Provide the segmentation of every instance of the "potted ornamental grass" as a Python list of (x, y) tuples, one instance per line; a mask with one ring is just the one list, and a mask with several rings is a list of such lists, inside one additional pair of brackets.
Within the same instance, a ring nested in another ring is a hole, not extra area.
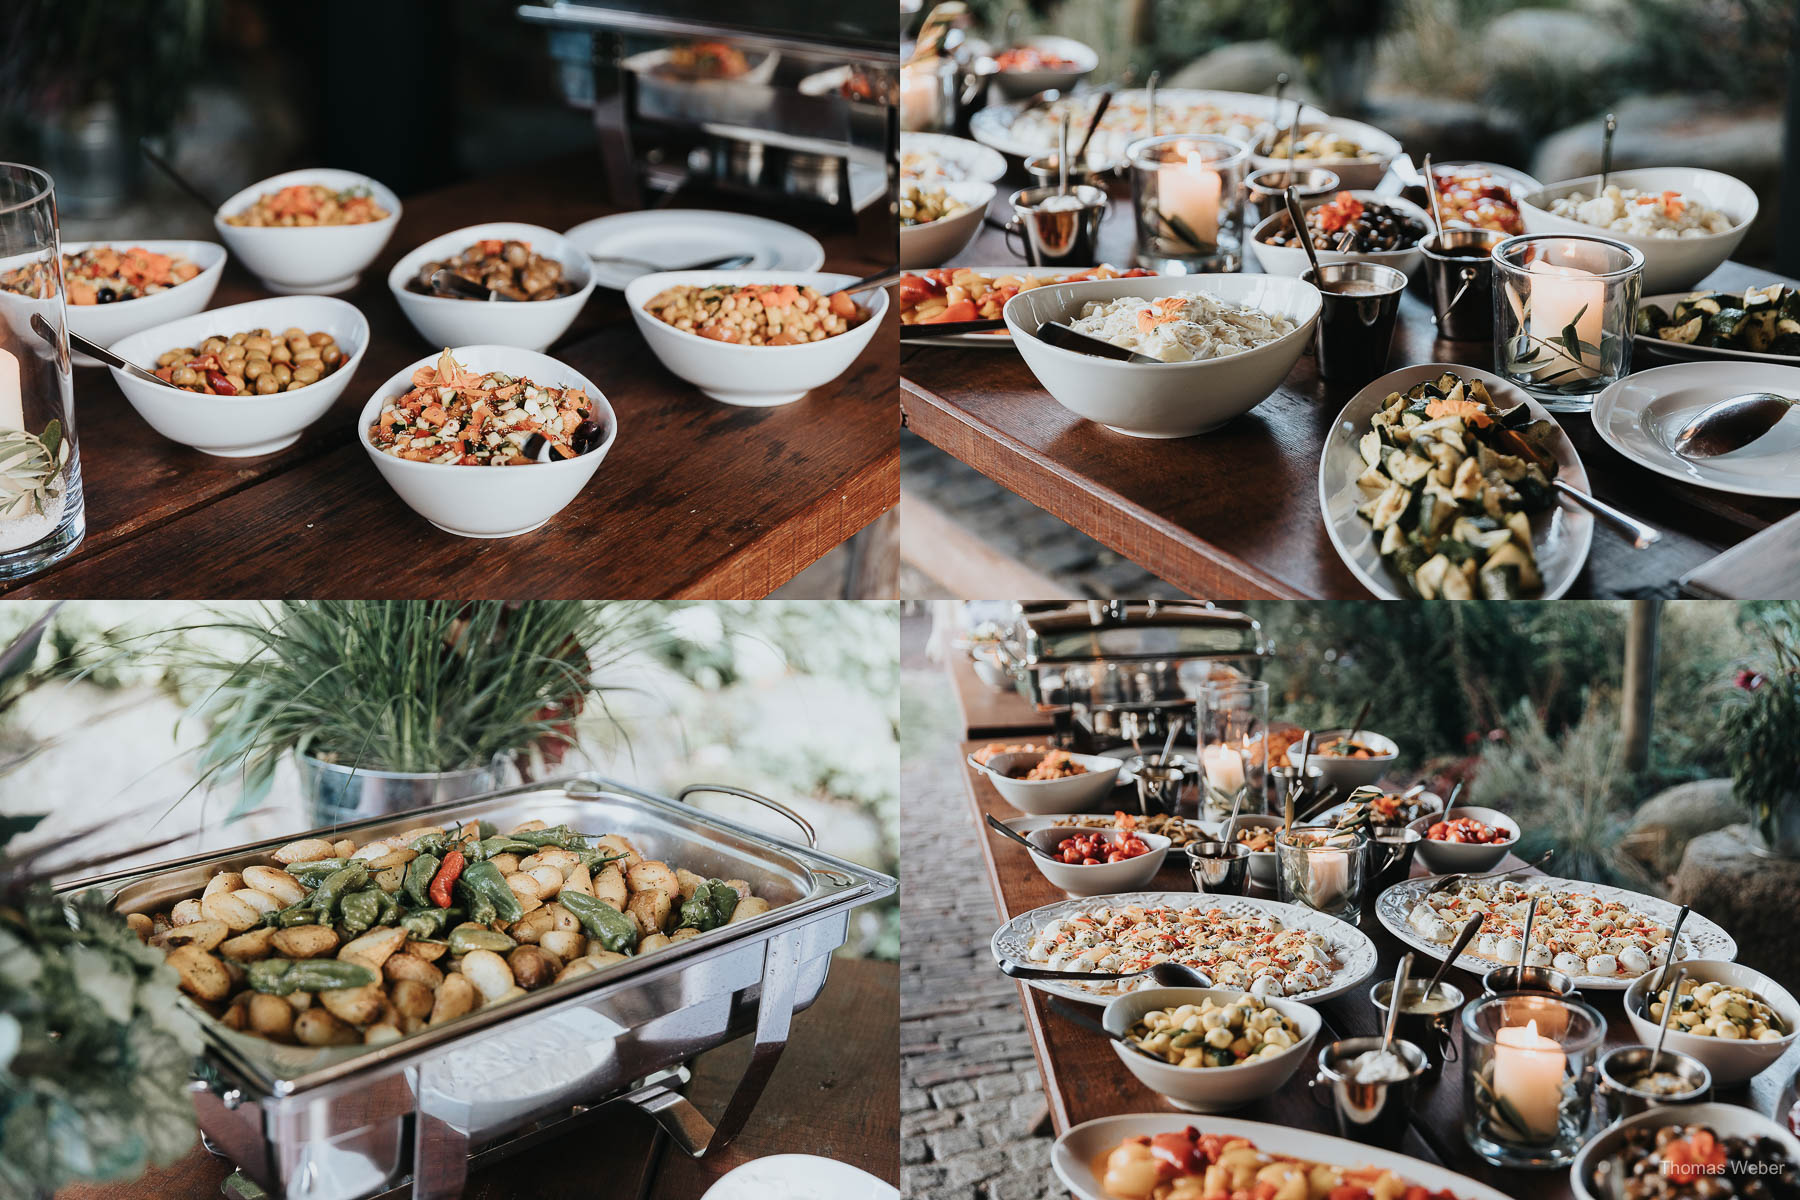
[(1762, 645), (1763, 654), (1755, 664), (1739, 670), (1724, 721), (1726, 743), (1731, 755), (1735, 797), (1751, 810), (1755, 850), (1778, 857), (1800, 860), (1800, 602), (1754, 606), (1746, 620), (1746, 629)]

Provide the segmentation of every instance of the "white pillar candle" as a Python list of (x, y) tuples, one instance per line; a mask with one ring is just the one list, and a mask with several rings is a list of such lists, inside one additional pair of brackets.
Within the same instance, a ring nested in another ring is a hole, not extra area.
[(21, 370), (17, 355), (0, 346), (0, 429), (13, 430), (23, 430)]
[(1535, 1138), (1549, 1140), (1556, 1135), (1566, 1069), (1566, 1057), (1557, 1041), (1540, 1035), (1534, 1018), (1525, 1028), (1509, 1027), (1497, 1030), (1494, 1057), (1494, 1093), (1508, 1102)]
[(1345, 907), (1348, 898), (1350, 865), (1347, 852), (1327, 850), (1314, 850), (1307, 855), (1308, 902), (1320, 911), (1335, 913)]
[(1162, 214), (1190, 232), (1206, 247), (1216, 246), (1218, 240), (1220, 207), (1223, 187), (1221, 175), (1198, 156), (1190, 153), (1185, 163), (1165, 163), (1158, 172), (1157, 180), (1159, 209)]
[(1242, 754), (1236, 746), (1224, 744), (1211, 744), (1202, 748), (1202, 760), (1207, 783), (1210, 788), (1230, 795), (1234, 794), (1245, 785), (1246, 779)]
[[(1540, 259), (1529, 263), (1531, 282), (1528, 333), (1534, 339), (1560, 346), (1563, 333), (1573, 323), (1579, 341), (1596, 347), (1600, 345), (1606, 284), (1589, 272), (1579, 268), (1553, 265)], [(1597, 362), (1584, 355), (1582, 364), (1572, 364), (1553, 349), (1539, 365), (1546, 374), (1571, 369), (1576, 377), (1592, 377), (1599, 373)]]

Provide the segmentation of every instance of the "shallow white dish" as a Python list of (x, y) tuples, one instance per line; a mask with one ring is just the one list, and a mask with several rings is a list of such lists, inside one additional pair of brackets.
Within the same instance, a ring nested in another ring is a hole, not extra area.
[(929, 190), (941, 188), (952, 198), (968, 206), (963, 210), (924, 224), (899, 226), (899, 263), (903, 269), (924, 269), (941, 265), (961, 252), (973, 239), (982, 226), (982, 221), (996, 192), (995, 185), (981, 180), (949, 181), (927, 179), (903, 184)]
[[(1666, 341), (1651, 334), (1634, 334), (1635, 351), (1652, 353), (1667, 358), (1708, 361), (1735, 360), (1783, 365), (1800, 365), (1800, 356), (1775, 354), (1728, 347), (1717, 347)], [(1672, 312), (1674, 305), (1694, 294), (1711, 290), (1742, 293), (1743, 288), (1722, 288), (1718, 289), (1695, 289), (1658, 295), (1642, 296), (1639, 301), (1639, 311), (1650, 305), (1655, 305)]]
[[(437, 347), (467, 344), (498, 344), (542, 351), (564, 333), (593, 293), (595, 283), (590, 260), (562, 235), (542, 227), (514, 222), (492, 222), (463, 228), (433, 239), (399, 259), (388, 274), (388, 286), (403, 313), (425, 341)], [(461, 300), (413, 292), (407, 286), (425, 263), (446, 259), (485, 239), (526, 241), (535, 253), (562, 263), (565, 278), (578, 288), (568, 296), (525, 302)]]
[[(564, 236), (593, 260), (613, 255), (662, 265), (662, 269), (679, 269), (682, 265), (741, 254), (753, 256), (746, 270), (814, 272), (825, 263), (825, 252), (818, 240), (792, 226), (763, 218), (725, 211), (672, 208), (621, 213), (585, 222), (564, 231)], [(592, 263), (595, 281), (601, 286), (621, 290), (644, 273), (644, 267), (598, 261)]]
[(1072, 66), (1056, 68), (1047, 67), (1031, 70), (997, 70), (992, 77), (995, 85), (1007, 99), (1021, 99), (1048, 89), (1066, 91), (1097, 68), (1099, 61), (1098, 53), (1086, 44), (1071, 38), (1048, 35), (1023, 38), (1014, 45), (1020, 48), (1032, 48), (1068, 61)]
[[(1296, 1043), (1276, 1055), (1223, 1067), (1186, 1067), (1158, 1061), (1115, 1040), (1108, 1043), (1134, 1076), (1180, 1109), (1200, 1113), (1225, 1112), (1273, 1094), (1283, 1086), (1306, 1061), (1323, 1022), (1318, 1012), (1308, 1004), (1270, 997), (1263, 1003), (1295, 1024), (1300, 1035)], [(1103, 1025), (1114, 1034), (1124, 1035), (1146, 1012), (1189, 1004), (1198, 1005), (1208, 998), (1227, 1005), (1244, 993), (1228, 988), (1146, 988), (1112, 999), (1102, 1014)]]
[[(1138, 837), (1150, 847), (1149, 852), (1120, 862), (1086, 865), (1057, 862), (1035, 854), (1030, 855), (1033, 864), (1047, 880), (1070, 896), (1087, 897), (1140, 889), (1148, 885), (1162, 865), (1171, 842), (1167, 837), (1139, 832)], [(1109, 843), (1118, 841), (1122, 834), (1116, 831), (1078, 829), (1052, 826), (1026, 835), (1028, 840), (1041, 849), (1052, 851), (1066, 838), (1083, 834), (1096, 834)]]
[(1752, 1109), (1733, 1104), (1709, 1103), (1659, 1106), (1604, 1128), (1583, 1146), (1571, 1164), (1569, 1179), (1577, 1200), (1612, 1200), (1613, 1190), (1594, 1179), (1596, 1168), (1620, 1149), (1628, 1130), (1646, 1127), (1655, 1129), (1672, 1124), (1702, 1124), (1725, 1136), (1767, 1136), (1781, 1143), (1791, 1161), (1800, 1163), (1800, 1140), (1781, 1125)]
[(607, 425), (606, 439), (595, 449), (572, 458), (523, 466), (469, 466), (410, 461), (382, 452), (369, 441), (368, 432), (386, 401), (410, 391), (414, 371), (437, 363), (442, 352), (434, 352), (402, 368), (375, 391), (358, 416), (355, 435), (381, 475), (407, 505), (446, 533), (475, 538), (511, 537), (538, 529), (572, 501), (595, 474), (618, 435), (617, 419), (601, 388), (571, 367), (537, 352), (499, 345), (472, 345), (450, 348), (455, 361), (476, 374), (499, 370), (548, 387), (581, 387), (593, 401), (595, 416)]
[[(1509, 816), (1495, 809), (1477, 806), (1459, 806), (1446, 812), (1422, 816), (1409, 825), (1422, 835), (1415, 853), (1429, 871), (1437, 874), (1482, 873), (1496, 868), (1520, 837), (1519, 825)], [(1466, 816), (1507, 834), (1503, 841), (1494, 843), (1463, 843), (1431, 840), (1425, 833), (1436, 822), (1456, 820)]]
[(903, 164), (907, 157), (915, 155), (926, 156), (935, 161), (937, 170), (909, 176), (903, 173), (902, 178), (928, 179), (935, 176), (952, 181), (974, 181), (997, 183), (1006, 173), (1005, 157), (991, 148), (970, 140), (945, 134), (905, 131), (900, 134), (900, 152)]
[[(225, 201), (214, 215), (214, 227), (233, 255), (277, 294), (334, 294), (355, 287), (362, 272), (382, 250), (398, 225), (403, 206), (388, 187), (359, 172), (324, 168), (310, 168), (281, 173), (248, 186)], [(364, 187), (389, 215), (381, 220), (351, 225), (296, 227), (242, 227), (229, 224), (224, 218), (241, 213), (263, 195), (294, 184), (316, 184), (341, 191)]]
[(1654, 194), (1673, 190), (1709, 208), (1725, 213), (1733, 222), (1728, 232), (1695, 237), (1653, 238), (1606, 229), (1552, 214), (1548, 207), (1556, 199), (1578, 191), (1591, 198), (1601, 176), (1595, 175), (1553, 183), (1518, 199), (1527, 234), (1550, 233), (1584, 234), (1616, 240), (1636, 248), (1645, 256), (1641, 277), (1641, 293), (1654, 294), (1691, 289), (1729, 258), (1757, 215), (1759, 204), (1755, 191), (1742, 181), (1723, 173), (1699, 168), (1667, 167), (1613, 171), (1608, 184)]
[(1011, 751), (993, 755), (984, 766), (969, 757), (970, 764), (985, 772), (1003, 799), (1023, 813), (1039, 816), (1082, 812), (1099, 803), (1116, 785), (1123, 764), (1118, 760), (1099, 756), (1071, 754), (1070, 759), (1087, 769), (1082, 774), (1054, 780), (1028, 780), (1011, 778), (1005, 773), (1013, 767), (1034, 765), (1044, 752), (1036, 751)]
[[(1355, 512), (1362, 499), (1354, 481), (1365, 469), (1357, 443), (1391, 392), (1402, 392), (1447, 372), (1482, 380), (1495, 402), (1505, 410), (1524, 402), (1535, 420), (1552, 419), (1551, 414), (1522, 390), (1486, 370), (1454, 364), (1435, 363), (1402, 368), (1375, 380), (1356, 394), (1335, 419), (1321, 457), (1318, 488), (1322, 514), (1330, 540), (1349, 570), (1379, 599), (1416, 599), (1411, 586), (1381, 558), (1371, 524)], [(1566, 502), (1532, 518), (1535, 557), (1543, 582), (1542, 599), (1559, 599), (1573, 587), (1591, 548), (1594, 520), (1591, 514)], [(1566, 433), (1554, 441), (1559, 478), (1581, 491), (1590, 491), (1586, 471)]]
[[(1313, 754), (1309, 761), (1321, 770), (1325, 782), (1347, 793), (1359, 787), (1374, 784), (1397, 758), (1398, 746), (1392, 739), (1366, 729), (1356, 731), (1358, 743), (1378, 752), (1374, 758), (1358, 758)], [(1317, 732), (1314, 743), (1317, 747), (1347, 736), (1353, 731), (1348, 729), (1333, 729)], [(1301, 746), (1297, 743), (1287, 748), (1287, 765), (1298, 768), (1301, 760)]]
[(701, 1200), (841, 1200), (845, 1197), (857, 1197), (861, 1200), (899, 1200), (900, 1192), (891, 1185), (867, 1172), (836, 1160), (808, 1154), (779, 1154), (756, 1159), (734, 1168), (709, 1187)]
[[(1217, 909), (1231, 916), (1275, 917), (1287, 928), (1321, 933), (1339, 965), (1325, 987), (1278, 998), (1305, 1003), (1316, 1003), (1346, 993), (1361, 984), (1377, 967), (1375, 944), (1356, 927), (1303, 906), (1266, 899), (1183, 892), (1128, 892), (1106, 896), (1060, 901), (1019, 914), (997, 929), (989, 945), (994, 958), (1030, 964), (1029, 949), (1033, 934), (1053, 920), (1087, 912), (1101, 905)], [(1155, 985), (1148, 975), (1135, 979), (1090, 982), (1031, 979), (1030, 985), (1051, 994), (1082, 1003), (1105, 1004), (1118, 995)]]
[[(910, 346), (979, 347), (991, 349), (1013, 349), (1013, 338), (1007, 329), (992, 331), (908, 338), (905, 343)], [(1086, 271), (1097, 270), (1099, 266), (1083, 268), (1034, 268), (1017, 264), (978, 266), (957, 264), (947, 269), (956, 270), (968, 269), (990, 279), (1009, 277), (1062, 277), (1080, 275)]]
[(1691, 459), (1676, 455), (1671, 446), (1683, 427), (1702, 410), (1720, 400), (1750, 392), (1765, 391), (1800, 397), (1800, 366), (1764, 362), (1714, 361), (1676, 364), (1633, 373), (1612, 384), (1598, 397), (1591, 414), (1593, 425), (1607, 443), (1625, 457), (1660, 474), (1703, 488), (1744, 495), (1791, 499), (1800, 498), (1800, 415), (1790, 412), (1764, 436), (1740, 450), (1715, 458)]
[[(1375, 156), (1350, 159), (1300, 159), (1297, 164), (1300, 169), (1323, 168), (1337, 175), (1343, 189), (1356, 190), (1373, 189), (1380, 183), (1395, 158), (1401, 153), (1402, 145), (1396, 138), (1372, 125), (1346, 118), (1328, 117), (1321, 120), (1303, 120), (1299, 126), (1300, 136), (1323, 130), (1352, 140)], [(1285, 169), (1288, 162), (1286, 157), (1254, 155), (1252, 170)], [(1285, 127), (1278, 136), (1267, 143), (1271, 145), (1287, 132)]]
[[(1002, 315), (1026, 364), (1052, 397), (1071, 412), (1129, 436), (1176, 439), (1207, 432), (1246, 412), (1273, 393), (1309, 345), (1321, 302), (1317, 289), (1305, 281), (1264, 274), (1219, 274), (1100, 280), (1050, 285), (1019, 293), (1005, 304)], [(1185, 293), (1205, 294), (1219, 301), (1287, 317), (1295, 326), (1288, 334), (1250, 350), (1213, 360), (1142, 364), (1106, 359), (1050, 345), (1034, 335), (1048, 321), (1068, 322), (1078, 317), (1084, 303), (1128, 297), (1148, 299)]]
[[(1429, 876), (1405, 880), (1388, 888), (1377, 899), (1375, 910), (1380, 922), (1398, 939), (1438, 961), (1443, 961), (1449, 945), (1425, 939), (1406, 919), (1414, 904), (1437, 880)], [(1662, 899), (1608, 885), (1551, 876), (1525, 876), (1523, 882), (1549, 885), (1619, 902), (1667, 926), (1672, 926), (1680, 906)], [(1700, 959), (1733, 960), (1737, 949), (1735, 941), (1720, 926), (1698, 913), (1691, 910), (1681, 930), (1681, 941), (1687, 950), (1677, 964)], [(1636, 977), (1625, 975), (1603, 976), (1581, 975), (1574, 976), (1578, 989), (1624, 991)], [(1452, 965), (1479, 976), (1504, 963), (1465, 951)]]
[[(1333, 826), (1352, 802), (1347, 799), (1334, 804), (1314, 815), (1308, 823), (1315, 826)], [(1415, 797), (1413, 802), (1421, 807), (1422, 815), (1434, 818), (1443, 811), (1443, 799), (1435, 793), (1427, 791)]]
[[(1773, 1064), (1789, 1049), (1800, 1029), (1800, 1002), (1785, 988), (1758, 970), (1729, 961), (1683, 961), (1677, 967), (1686, 967), (1688, 981), (1723, 983), (1739, 987), (1758, 995), (1783, 1022), (1788, 1033), (1774, 1041), (1758, 1041), (1702, 1036), (1670, 1029), (1664, 1046), (1695, 1058), (1708, 1068), (1716, 1086), (1731, 1087), (1745, 1082)], [(1646, 1045), (1656, 1044), (1660, 1024), (1644, 1015), (1652, 985), (1663, 972), (1657, 967), (1634, 980), (1623, 997), (1623, 1005), (1634, 1033)]]
[(1117, 1200), (1102, 1188), (1093, 1166), (1127, 1138), (1180, 1131), (1196, 1125), (1202, 1132), (1248, 1138), (1261, 1151), (1346, 1167), (1370, 1166), (1393, 1171), (1408, 1182), (1432, 1191), (1447, 1190), (1461, 1200), (1512, 1200), (1504, 1192), (1440, 1166), (1356, 1142), (1287, 1126), (1221, 1117), (1199, 1119), (1179, 1113), (1144, 1113), (1099, 1118), (1073, 1127), (1057, 1139), (1052, 1148), (1052, 1166), (1059, 1180), (1080, 1200)]
[[(186, 240), (158, 240), (106, 239), (62, 243), (63, 254), (75, 254), (94, 247), (111, 246), (121, 250), (135, 247), (192, 261), (202, 269), (193, 279), (163, 291), (128, 301), (89, 305), (66, 304), (68, 329), (108, 349), (120, 339), (138, 331), (203, 311), (215, 292), (228, 257), (225, 246), (213, 242)], [(78, 366), (101, 366), (100, 362), (78, 351), (72, 351), (71, 360)]]
[(203, 312), (130, 334), (109, 347), (122, 357), (153, 371), (160, 355), (178, 347), (197, 347), (206, 337), (266, 328), (277, 334), (290, 326), (331, 334), (346, 358), (336, 371), (304, 388), (267, 395), (214, 396), (152, 384), (112, 368), (114, 381), (141, 417), (165, 438), (223, 458), (270, 454), (289, 446), (343, 394), (371, 341), (367, 322), (359, 310), (345, 301), (327, 297), (294, 296), (270, 298)]
[(664, 272), (640, 275), (625, 288), (624, 299), (641, 334), (664, 367), (718, 401), (744, 407), (767, 407), (791, 403), (842, 375), (867, 347), (888, 312), (890, 297), (886, 288), (865, 292), (857, 299), (870, 313), (859, 326), (821, 341), (789, 346), (753, 346), (724, 343), (676, 328), (645, 311), (645, 305), (660, 291), (675, 285), (748, 284), (807, 284), (828, 295), (856, 279), (843, 274), (745, 268), (731, 271)]
[[(1272, 246), (1262, 240), (1278, 226), (1287, 224), (1286, 212), (1278, 212), (1259, 222), (1252, 232), (1250, 240), (1252, 252), (1263, 269), (1271, 274), (1298, 278), (1311, 268), (1303, 246)], [(1389, 266), (1401, 271), (1410, 279), (1423, 264), (1423, 251), (1416, 245), (1398, 250), (1363, 253), (1340, 252), (1333, 250), (1314, 250), (1322, 266), (1342, 262), (1365, 262)], [(1372, 191), (1361, 190), (1352, 192), (1358, 199), (1386, 204), (1406, 212), (1424, 225), (1427, 235), (1434, 227), (1429, 215), (1417, 206), (1398, 196), (1378, 195)]]

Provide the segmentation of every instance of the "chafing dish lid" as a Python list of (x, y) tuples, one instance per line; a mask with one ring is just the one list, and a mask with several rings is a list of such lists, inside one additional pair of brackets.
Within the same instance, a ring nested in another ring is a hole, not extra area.
[(1142, 662), (1178, 663), (1193, 660), (1244, 660), (1264, 657), (1271, 653), (1258, 622), (1246, 614), (1197, 602), (1124, 601), (1096, 601), (1072, 604), (1019, 604), (1013, 629), (1003, 648), (1011, 666), (1028, 671), (1041, 671), (1075, 665)]

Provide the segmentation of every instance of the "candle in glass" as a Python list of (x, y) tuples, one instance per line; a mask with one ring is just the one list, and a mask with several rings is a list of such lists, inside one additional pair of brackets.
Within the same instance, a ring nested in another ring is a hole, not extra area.
[(1219, 172), (1211, 168), (1197, 153), (1190, 151), (1183, 162), (1165, 164), (1160, 168), (1157, 178), (1157, 192), (1160, 211), (1171, 224), (1190, 232), (1202, 248), (1212, 248), (1218, 241), (1220, 206), (1223, 193), (1223, 182)]
[[(1601, 342), (1606, 284), (1589, 272), (1576, 267), (1554, 265), (1538, 258), (1530, 263), (1528, 269), (1532, 277), (1528, 330), (1531, 337), (1541, 341), (1559, 341), (1572, 323), (1580, 342), (1597, 347)], [(1598, 364), (1588, 362), (1589, 356), (1583, 353), (1579, 364), (1565, 364), (1574, 377), (1592, 377), (1598, 373)]]
[(1202, 759), (1206, 782), (1210, 788), (1232, 796), (1246, 785), (1246, 776), (1242, 753), (1238, 747), (1228, 744), (1211, 744), (1202, 747)]
[(1493, 1086), (1496, 1096), (1511, 1106), (1525, 1126), (1525, 1131), (1546, 1141), (1556, 1136), (1566, 1073), (1566, 1057), (1558, 1041), (1540, 1035), (1534, 1018), (1524, 1027), (1505, 1027), (1495, 1033)]

